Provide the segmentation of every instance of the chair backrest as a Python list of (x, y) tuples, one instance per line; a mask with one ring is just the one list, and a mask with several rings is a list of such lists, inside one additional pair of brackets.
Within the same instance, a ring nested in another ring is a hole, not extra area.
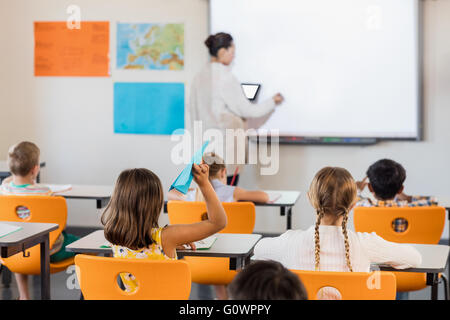
[[(201, 284), (209, 284), (222, 285), (229, 284), (233, 279), (237, 271), (229, 269), (229, 258), (184, 257), (185, 261), (189, 264), (192, 274), (192, 281)], [(222, 203), (227, 216), (227, 226), (219, 233), (253, 233), (255, 222), (255, 205), (251, 202), (235, 202), (233, 203)], [(202, 220), (202, 216), (207, 212), (205, 202), (169, 201), (167, 206), (170, 224), (189, 224), (198, 222)]]
[[(47, 223), (55, 223), (59, 225), (57, 230), (50, 232), (49, 239), (49, 246), (52, 247), (58, 237), (65, 228), (67, 220), (67, 207), (65, 198), (54, 196), (28, 196), (6, 195), (0, 195), (0, 221), (24, 222)], [(21, 252), (9, 258), (2, 259), (3, 263), (13, 272), (28, 274), (40, 274), (40, 253), (39, 244), (27, 250), (31, 254), (26, 259)], [(26, 219), (21, 219), (17, 214), (17, 207), (25, 207), (30, 211), (30, 215)]]
[[(437, 206), (429, 206), (425, 207), (356, 207), (354, 210), (354, 223), (355, 231), (360, 232), (375, 232), (384, 239), (388, 241), (403, 243), (411, 243), (434, 244), (439, 243), (445, 224), (445, 208)], [(396, 232), (393, 227), (393, 222), (399, 218), (407, 220), (407, 227), (404, 232)]]
[(377, 271), (369, 273), (359, 272), (336, 272), (312, 271), (290, 270), (300, 278), (307, 292), (309, 300), (317, 300), (322, 288), (334, 294), (338, 289), (341, 300), (395, 300), (396, 294), (396, 279), (393, 273), (389, 272), (383, 272)]
[[(80, 254), (75, 257), (76, 272), (78, 280), (83, 296), (87, 300), (188, 300), (191, 288), (191, 273), (188, 264), (181, 260), (163, 260), (131, 259), (100, 257)], [(135, 278), (138, 284), (137, 290), (131, 293), (126, 292), (119, 287), (117, 279), (120, 273), (131, 273)]]
[[(255, 225), (255, 205), (251, 202), (238, 202), (226, 203), (222, 203), (227, 216), (227, 226), (220, 233), (252, 233)], [(201, 216), (207, 212), (205, 202), (172, 201), (168, 201), (167, 208), (170, 224), (189, 224), (198, 222), (202, 220)]]
[[(379, 236), (388, 241), (403, 243), (411, 243), (434, 244), (439, 243), (445, 224), (445, 208), (437, 206), (428, 206), (424, 207), (358, 207), (354, 209), (354, 223), (355, 231), (360, 232), (376, 232)], [(397, 291), (412, 291), (422, 289), (426, 287), (426, 275), (423, 273), (411, 273), (393, 272), (397, 279)], [(404, 232), (396, 232), (393, 227), (393, 221), (400, 218), (407, 220), (407, 226)]]

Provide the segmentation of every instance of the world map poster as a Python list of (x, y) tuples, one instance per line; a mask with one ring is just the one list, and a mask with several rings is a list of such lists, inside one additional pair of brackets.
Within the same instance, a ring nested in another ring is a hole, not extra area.
[(117, 69), (154, 70), (184, 70), (184, 24), (130, 23), (117, 23)]

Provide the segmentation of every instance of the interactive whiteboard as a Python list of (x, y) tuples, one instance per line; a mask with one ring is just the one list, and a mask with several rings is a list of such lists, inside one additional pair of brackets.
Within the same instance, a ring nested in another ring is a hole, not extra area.
[(258, 102), (271, 97), (281, 91), (286, 101), (274, 112), (261, 128), (266, 129), (278, 129), (282, 137), (366, 137), (396, 139), (421, 139), (421, 80), (419, 30), (419, 0), (210, 0), (210, 33), (227, 32), (233, 36), (236, 47), (236, 58), (233, 65), (233, 72), (242, 83), (257, 83), (262, 85), (258, 97)]

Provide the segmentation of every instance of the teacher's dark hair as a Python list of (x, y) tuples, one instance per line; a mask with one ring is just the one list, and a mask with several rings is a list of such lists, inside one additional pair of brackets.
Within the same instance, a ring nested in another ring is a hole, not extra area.
[(224, 33), (218, 33), (214, 35), (211, 35), (206, 39), (205, 44), (208, 47), (210, 55), (216, 57), (218, 52), (221, 48), (223, 48), (227, 49), (232, 46), (233, 40), (232, 36), (230, 34)]
[(261, 260), (252, 262), (248, 266), (238, 273), (228, 287), (228, 292), (231, 300), (307, 300), (307, 293), (305, 288), (298, 276), (293, 273), (278, 262), (270, 260), (266, 261)]

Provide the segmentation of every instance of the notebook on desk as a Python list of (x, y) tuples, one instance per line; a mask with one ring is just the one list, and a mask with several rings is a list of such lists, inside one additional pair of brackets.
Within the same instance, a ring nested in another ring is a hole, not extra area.
[(101, 248), (111, 248), (112, 246), (110, 242), (109, 241), (105, 241), (100, 247)]
[(8, 224), (2, 223), (0, 223), (0, 238), (1, 238), (8, 235), (13, 233), (22, 229), (22, 227), (20, 227)]
[[(217, 239), (217, 237), (215, 236), (211, 236), (206, 238), (205, 239), (194, 242), (195, 246), (196, 246), (196, 250), (206, 250), (211, 248), (214, 243)], [(190, 247), (186, 245), (184, 245), (185, 249), (189, 251)]]
[(205, 239), (194, 242), (195, 245), (197, 250), (206, 250), (211, 248), (214, 243), (217, 239), (217, 237), (215, 236), (211, 236), (206, 238)]

